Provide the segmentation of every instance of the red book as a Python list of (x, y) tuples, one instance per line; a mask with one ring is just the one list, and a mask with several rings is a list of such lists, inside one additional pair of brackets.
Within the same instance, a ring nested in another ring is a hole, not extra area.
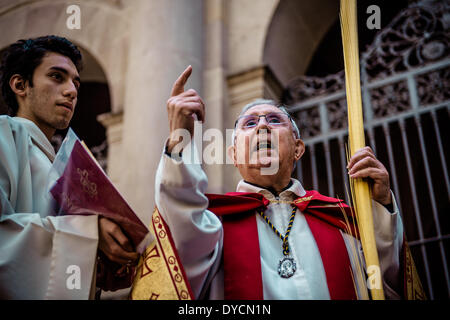
[(73, 149), (62, 176), (56, 182), (56, 184), (49, 190), (59, 205), (61, 214), (68, 215), (86, 215), (97, 214), (110, 219), (117, 223), (132, 242), (138, 252), (142, 252), (148, 243), (142, 241), (150, 234), (148, 229), (130, 207), (112, 183), (103, 170), (85, 147), (77, 140), (74, 145)]

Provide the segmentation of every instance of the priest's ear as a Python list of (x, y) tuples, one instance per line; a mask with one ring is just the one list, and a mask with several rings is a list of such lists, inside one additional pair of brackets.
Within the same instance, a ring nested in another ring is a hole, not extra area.
[(26, 81), (22, 76), (18, 74), (15, 74), (10, 78), (9, 83), (10, 87), (13, 92), (19, 97), (25, 97), (26, 95), (26, 89), (27, 85)]
[(305, 147), (304, 142), (300, 139), (295, 139), (294, 157), (296, 163), (296, 160), (297, 162), (301, 158), (305, 151)]
[(236, 148), (235, 145), (232, 145), (227, 148), (227, 156), (228, 156), (230, 160), (232, 160), (235, 167), (237, 167), (236, 152), (235, 153)]

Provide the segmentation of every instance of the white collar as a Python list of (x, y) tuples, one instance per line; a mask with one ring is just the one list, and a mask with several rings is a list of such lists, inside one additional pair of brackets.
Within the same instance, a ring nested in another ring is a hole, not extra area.
[(26, 129), (30, 135), (33, 142), (47, 157), (52, 163), (55, 157), (55, 152), (54, 148), (43, 132), (39, 128), (35, 123), (30, 120), (24, 118), (18, 117), (13, 117), (14, 120), (22, 124)]
[[(258, 186), (248, 183), (241, 179), (237, 186), (237, 192), (244, 192), (261, 193), (269, 200), (275, 199), (275, 195), (274, 195), (268, 190), (262, 187)], [(295, 195), (299, 197), (305, 196), (306, 192), (301, 184), (298, 180), (291, 178), (292, 184), (289, 188), (281, 192), (279, 195), (280, 198), (289, 197), (293, 197), (291, 196)]]

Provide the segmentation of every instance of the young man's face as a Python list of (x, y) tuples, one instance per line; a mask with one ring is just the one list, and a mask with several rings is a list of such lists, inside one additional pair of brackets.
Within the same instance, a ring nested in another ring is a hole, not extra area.
[(63, 129), (67, 128), (73, 115), (77, 100), (78, 91), (80, 84), (80, 78), (77, 70), (70, 58), (54, 52), (48, 52), (42, 59), (41, 63), (35, 70), (33, 76), (33, 88), (27, 82), (26, 93), (24, 99), (24, 103), (20, 105), (18, 115), (26, 118), (34, 122), (47, 136), (52, 135), (56, 129)]

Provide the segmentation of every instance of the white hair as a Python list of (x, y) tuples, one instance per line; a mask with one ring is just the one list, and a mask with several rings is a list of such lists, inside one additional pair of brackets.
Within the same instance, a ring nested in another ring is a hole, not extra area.
[[(273, 100), (265, 99), (258, 99), (246, 105), (245, 105), (238, 116), (238, 118), (243, 115), (251, 108), (260, 105), (270, 105), (276, 107), (282, 111), (284, 113), (288, 115), (293, 129), (294, 134), (297, 139), (300, 139), (300, 134), (299, 129), (295, 121), (294, 120), (287, 111), (285, 106), (281, 104), (277, 103)], [(234, 146), (235, 142), (236, 132), (236, 124), (235, 124), (232, 135), (232, 145)]]

